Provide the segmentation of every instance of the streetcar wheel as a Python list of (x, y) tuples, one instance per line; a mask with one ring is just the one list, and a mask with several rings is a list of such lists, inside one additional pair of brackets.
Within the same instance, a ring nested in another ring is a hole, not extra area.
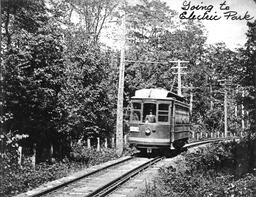
[(140, 155), (146, 155), (147, 153), (147, 149), (141, 148), (137, 150), (141, 151), (140, 152)]
[(182, 139), (184, 140), (178, 140), (173, 143), (173, 147), (177, 150), (181, 150), (184, 145), (186, 144), (186, 140)]

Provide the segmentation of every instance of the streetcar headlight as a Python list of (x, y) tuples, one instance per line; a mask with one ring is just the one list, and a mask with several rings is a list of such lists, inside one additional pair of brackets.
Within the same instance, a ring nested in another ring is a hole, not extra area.
[(148, 135), (152, 132), (151, 131), (148, 127), (145, 131), (145, 134)]

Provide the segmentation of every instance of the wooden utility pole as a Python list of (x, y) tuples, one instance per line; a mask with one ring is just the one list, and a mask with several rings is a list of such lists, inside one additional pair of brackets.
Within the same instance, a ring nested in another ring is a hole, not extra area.
[(227, 81), (226, 79), (222, 80), (219, 80), (217, 81), (221, 82), (224, 87), (224, 137), (227, 137), (228, 133), (228, 129), (227, 116), (227, 98), (228, 100), (227, 96), (228, 92), (227, 91), (227, 84), (228, 86)]
[(178, 59), (178, 95), (182, 96), (180, 95), (182, 95), (181, 86), (181, 69), (180, 62)]
[[(2, 67), (2, 27), (2, 14), (1, 10), (2, 5), (1, 4), (1, 0), (0, 1), (0, 115), (2, 118), (3, 114), (3, 105), (4, 101), (3, 92), (3, 71), (4, 69)], [(1, 139), (0, 144), (0, 154), (3, 155), (4, 151), (3, 139), (2, 141)], [(3, 128), (0, 124), (0, 135), (4, 134), (3, 133)], [(1, 170), (3, 173), (3, 169), (4, 165), (1, 165)], [(2, 163), (2, 157), (0, 157), (0, 163)], [(1, 178), (0, 184), (2, 185), (3, 182)]]
[[(242, 120), (241, 124), (242, 128), (243, 133), (245, 129), (245, 123), (244, 119), (245, 113), (244, 109), (244, 105), (243, 103), (241, 107), (242, 119)], [(243, 89), (242, 94), (243, 102), (244, 100), (245, 93)]]
[[(1, 4), (2, 4), (1, 0), (0, 0), (0, 115), (2, 118), (4, 114), (3, 110), (4, 104), (4, 93), (3, 86), (4, 78), (3, 74), (4, 70), (2, 63), (2, 13), (1, 9), (2, 5)], [(0, 146), (0, 152), (1, 150), (0, 154), (5, 152), (4, 151), (3, 141), (1, 139)], [(4, 132), (3, 126), (0, 125), (0, 134), (1, 136)]]
[[(233, 101), (235, 105), (234, 110), (235, 119), (237, 120), (238, 116), (238, 105), (236, 100)], [(239, 130), (238, 123), (239, 122), (235, 121), (235, 130)], [(237, 90), (233, 91), (233, 97), (234, 99), (236, 94), (237, 95), (238, 94), (238, 90), (236, 89)], [(237, 131), (235, 134), (236, 135), (238, 135)]]
[(192, 83), (190, 86), (190, 115), (192, 115), (193, 107), (193, 94), (192, 89), (193, 91)]
[(213, 100), (212, 91), (213, 93), (212, 86), (210, 83), (210, 100), (211, 98), (210, 103), (210, 110), (213, 110), (214, 105)]
[(120, 64), (119, 73), (119, 80), (118, 95), (117, 110), (117, 114), (116, 133), (116, 147), (117, 155), (121, 156), (123, 151), (123, 103), (124, 85), (124, 79), (125, 61), (125, 36), (126, 32), (125, 23), (125, 14), (124, 12), (122, 19), (122, 31), (121, 50)]
[[(237, 119), (238, 115), (238, 106), (236, 101), (235, 106), (235, 116)], [(236, 89), (233, 97), (233, 99), (235, 95), (238, 94), (238, 90)], [(237, 125), (237, 122), (236, 123)]]
[(181, 74), (185, 74), (187, 73), (183, 73), (181, 72), (182, 68), (188, 68), (186, 67), (181, 67), (181, 63), (187, 63), (190, 61), (182, 61), (180, 60), (176, 61), (169, 61), (172, 62), (178, 63), (177, 67), (172, 67), (172, 69), (178, 68), (177, 69), (177, 73), (174, 73), (178, 75), (178, 95), (181, 96), (182, 96), (182, 92), (181, 88), (182, 90), (181, 81)]
[(227, 137), (228, 133), (227, 117), (227, 93), (226, 84), (226, 80), (225, 82), (224, 97), (224, 137)]
[[(1, 6), (2, 8), (1, 4), (1, 0), (0, 1), (0, 25), (1, 23), (0, 28), (0, 116), (4, 115), (3, 114), (3, 100), (4, 102), (3, 95), (3, 69), (4, 71), (2, 64), (2, 17)], [(3, 129), (0, 125), (0, 134), (2, 134), (2, 129)]]

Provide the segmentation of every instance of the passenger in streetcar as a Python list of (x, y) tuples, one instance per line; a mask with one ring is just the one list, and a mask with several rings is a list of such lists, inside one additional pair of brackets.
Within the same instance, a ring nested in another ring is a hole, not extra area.
[(150, 111), (150, 114), (146, 116), (145, 121), (145, 123), (155, 123), (156, 121), (156, 117), (157, 116), (153, 115), (152, 111)]

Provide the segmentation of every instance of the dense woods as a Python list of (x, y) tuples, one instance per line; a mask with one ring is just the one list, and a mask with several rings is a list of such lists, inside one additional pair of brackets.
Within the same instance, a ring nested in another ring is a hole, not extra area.
[(45, 152), (49, 152), (50, 156), (59, 159), (69, 157), (73, 145), (89, 138), (110, 138), (114, 136), (115, 129), (119, 59), (120, 53), (118, 48), (110, 47), (103, 42), (104, 30), (108, 32), (108, 36), (117, 38), (116, 43), (120, 42), (120, 25), (123, 12), (126, 16), (126, 48), (125, 57), (127, 61), (125, 67), (124, 107), (128, 108), (128, 102), (136, 89), (160, 87), (177, 92), (177, 81), (173, 63), (167, 63), (178, 59), (188, 61), (182, 77), (183, 95), (188, 98), (193, 95), (192, 123), (195, 131), (200, 130), (204, 132), (224, 132), (224, 115), (223, 104), (225, 91), (228, 99), (228, 132), (235, 134), (246, 133), (250, 137), (255, 134), (256, 117), (256, 21), (248, 23), (247, 41), (244, 47), (231, 51), (223, 42), (212, 45), (206, 45), (207, 33), (202, 23), (194, 21), (180, 21), (175, 11), (159, 0), (143, 0), (140, 5), (121, 5), (119, 1), (113, 0), (88, 0), (1, 0), (2, 25), (1, 56), (1, 105), (0, 124), (1, 162), (8, 158), (6, 166), (15, 161), (17, 164), (17, 147), (22, 146), (30, 149), (37, 148), (37, 161), (45, 161)]
[[(255, 72), (255, 23), (248, 23), (247, 41), (244, 47), (235, 51), (228, 49), (223, 42), (215, 45), (206, 45), (207, 33), (202, 24), (192, 21), (178, 21), (176, 12), (160, 1), (145, 1), (141, 4), (136, 6), (126, 5), (119, 5), (117, 1), (79, 1), (57, 0), (45, 1), (41, 0), (33, 1), (26, 0), (18, 1), (2, 1), (2, 60), (3, 76), (2, 85), (4, 94), (2, 96), (3, 102), (1, 118), (1, 143), (3, 152), (9, 143), (17, 140), (24, 146), (32, 146), (35, 142), (40, 150), (41, 146), (48, 147), (53, 146), (56, 156), (63, 157), (70, 143), (90, 137), (112, 137), (115, 131), (115, 117), (118, 76), (119, 52), (101, 42), (102, 31), (112, 20), (118, 28), (123, 12), (127, 15), (126, 26), (127, 30), (126, 39), (127, 46), (125, 59), (133, 61), (126, 63), (125, 80), (125, 107), (136, 89), (141, 88), (160, 87), (177, 91), (176, 77), (172, 68), (175, 64), (166, 62), (179, 59), (189, 61), (183, 77), (183, 94), (188, 97), (193, 92), (193, 110), (192, 119), (194, 124), (205, 131), (223, 131), (223, 109), (224, 91), (227, 91), (228, 99), (229, 126), (228, 130), (233, 133), (241, 133), (242, 121), (247, 132), (254, 132), (255, 122)], [(115, 35), (119, 32), (110, 29), (109, 32)], [(145, 61), (153, 63), (143, 63)]]

